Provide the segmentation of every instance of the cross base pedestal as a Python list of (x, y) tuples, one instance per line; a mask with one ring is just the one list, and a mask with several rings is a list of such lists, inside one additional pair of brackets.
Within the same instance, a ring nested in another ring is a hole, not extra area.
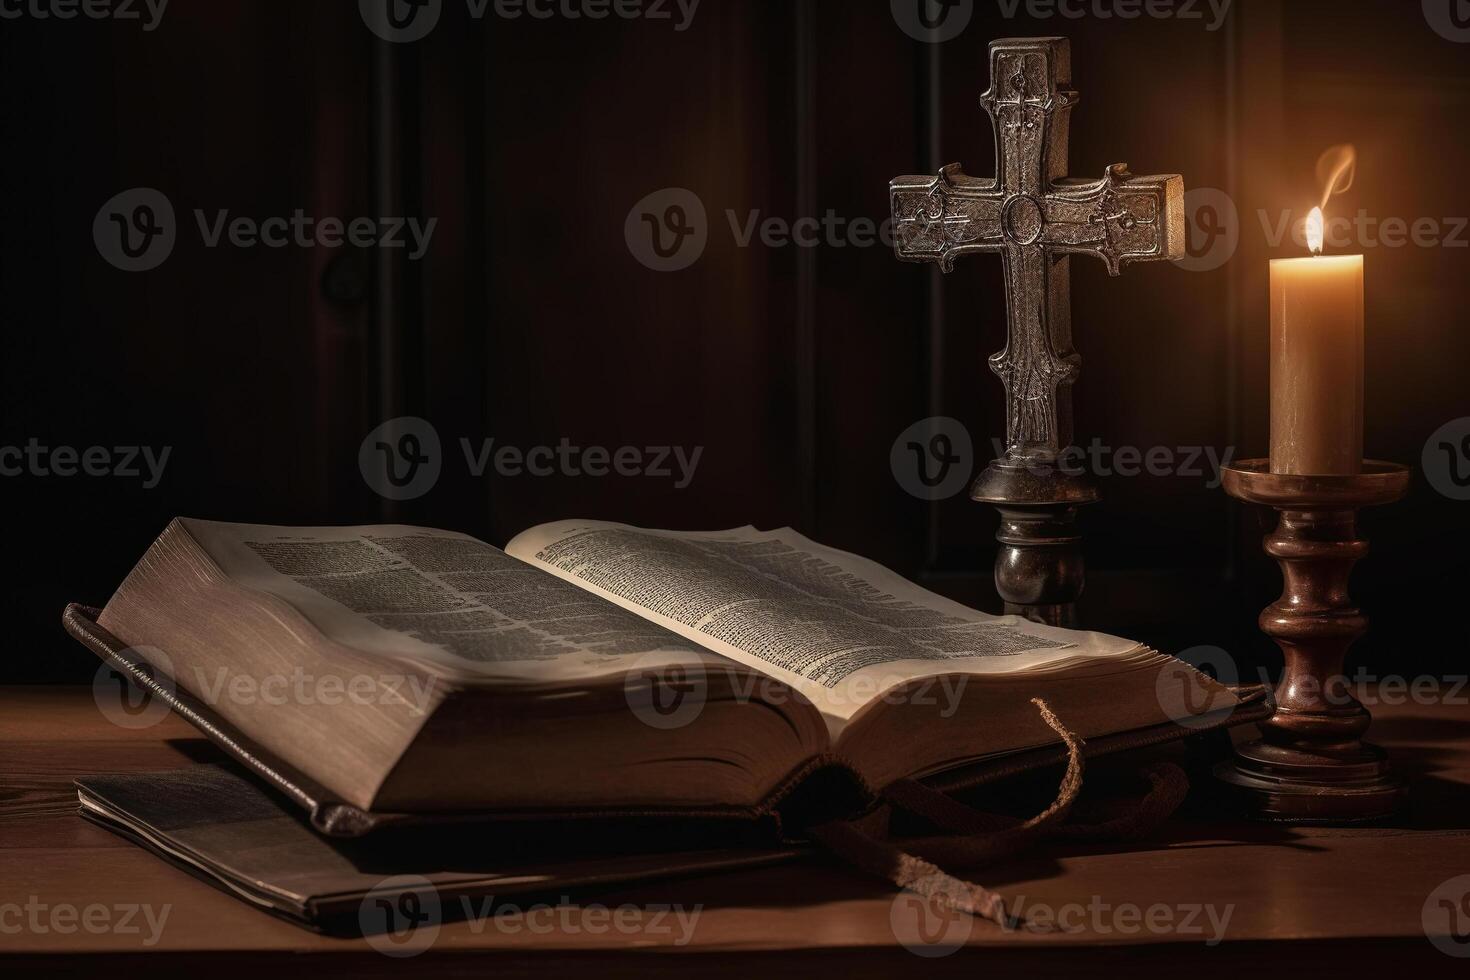
[(1007, 615), (1018, 615), (1046, 625), (1073, 627), (1077, 624), (1076, 603), (1084, 588), (1085, 569), (1076, 519), (1079, 507), (1098, 500), (1097, 491), (1083, 475), (1065, 471), (1052, 459), (1021, 460), (1009, 458), (993, 461), (979, 476), (969, 492), (972, 500), (995, 505), (1002, 519), (996, 536), (1000, 546), (995, 563), (995, 581)]

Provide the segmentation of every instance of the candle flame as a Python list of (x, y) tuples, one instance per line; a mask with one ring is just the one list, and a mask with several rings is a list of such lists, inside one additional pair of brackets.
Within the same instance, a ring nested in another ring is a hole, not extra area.
[(1323, 253), (1325, 221), (1323, 211), (1331, 198), (1344, 193), (1351, 188), (1355, 180), (1357, 159), (1355, 147), (1350, 144), (1338, 144), (1330, 147), (1321, 154), (1316, 164), (1316, 176), (1323, 189), (1319, 206), (1313, 208), (1305, 223), (1305, 234), (1308, 246), (1313, 256)]

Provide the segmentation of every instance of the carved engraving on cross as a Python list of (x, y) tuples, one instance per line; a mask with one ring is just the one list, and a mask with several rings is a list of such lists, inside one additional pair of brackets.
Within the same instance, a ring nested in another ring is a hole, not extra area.
[(1076, 506), (1096, 499), (1096, 492), (1083, 474), (1064, 472), (1057, 459), (1072, 443), (1071, 387), (1081, 366), (1071, 340), (1069, 262), (1071, 254), (1098, 256), (1115, 277), (1130, 262), (1182, 258), (1184, 250), (1183, 178), (1176, 175), (1132, 176), (1124, 163), (1108, 166), (1099, 180), (1067, 177), (1069, 116), (1079, 97), (1071, 88), (1070, 44), (1064, 37), (996, 40), (989, 49), (991, 84), (980, 100), (992, 121), (997, 157), (995, 178), (970, 177), (955, 163), (942, 168), (936, 176), (900, 176), (890, 183), (897, 258), (913, 262), (935, 262), (947, 273), (962, 254), (989, 252), (1001, 254), (1006, 292), (1008, 326), (1006, 347), (988, 360), (1006, 391), (1006, 452), (978, 477), (969, 496), (996, 505), (1002, 513), (995, 579), (1007, 611), (1066, 626), (1075, 622), (1074, 602), (1084, 588), (1080, 542), (1075, 530)]
[(1067, 178), (1069, 116), (1079, 97), (1070, 87), (1070, 50), (1067, 38), (1001, 39), (990, 45), (991, 86), (980, 99), (991, 119), (997, 150), (996, 178), (971, 178), (955, 163), (942, 168), (937, 176), (901, 176), (892, 181), (890, 189), (897, 258), (913, 262), (936, 262), (948, 273), (959, 256), (976, 252), (998, 252), (1003, 258), (1009, 333), (1005, 349), (990, 358), (991, 369), (1003, 380), (1007, 395), (1007, 456), (1016, 459), (1055, 458), (1072, 443), (1069, 389), (1078, 374), (1079, 360), (1071, 344), (1068, 255), (1079, 254), (1098, 256), (1115, 277), (1130, 262), (1181, 258), (1184, 250), (1183, 179), (1178, 175), (1132, 176), (1124, 163), (1109, 166), (1100, 180)]

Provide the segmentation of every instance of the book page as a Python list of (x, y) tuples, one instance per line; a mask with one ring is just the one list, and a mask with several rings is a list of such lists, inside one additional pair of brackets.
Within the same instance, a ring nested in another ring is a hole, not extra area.
[(882, 692), (914, 678), (952, 673), (988, 674), (1053, 669), (1097, 659), (1126, 658), (1141, 650), (1137, 643), (1101, 634), (1055, 629), (1014, 617), (988, 616), (918, 587), (875, 562), (815, 543), (790, 529), (764, 532), (749, 527), (720, 532), (654, 531), (595, 521), (564, 521), (529, 529), (508, 544), (506, 553), (534, 564), (641, 614), (679, 634), (796, 687), (828, 715), (846, 719)]
[(729, 663), (669, 630), (600, 599), (470, 536), (447, 531), (401, 526), (287, 528), (181, 519), (180, 523), (226, 575), (244, 586), (279, 597), (297, 609), (330, 639), (366, 653), (416, 660), (456, 675), (548, 684), (626, 672), (631, 665)]

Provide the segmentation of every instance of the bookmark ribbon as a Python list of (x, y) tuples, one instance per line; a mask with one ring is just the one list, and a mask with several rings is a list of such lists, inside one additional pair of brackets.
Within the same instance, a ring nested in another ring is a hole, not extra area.
[[(976, 868), (1017, 854), (1045, 839), (1114, 840), (1146, 836), (1176, 811), (1188, 792), (1188, 780), (1183, 770), (1172, 763), (1155, 763), (1141, 770), (1150, 785), (1146, 793), (1113, 818), (1095, 823), (1066, 823), (1083, 786), (1083, 741), (1061, 722), (1042, 698), (1032, 699), (1045, 723), (1058, 735), (1068, 750), (1067, 763), (1054, 800), (1045, 809), (1026, 820), (981, 812), (913, 779), (900, 779), (881, 791), (882, 805), (859, 820), (830, 822), (809, 829), (810, 836), (832, 853), (864, 871), (924, 897), (942, 909), (965, 912), (1010, 928), (1033, 928), (1008, 912), (1003, 898), (988, 888), (945, 871), (943, 866)], [(894, 840), (889, 829), (895, 808), (921, 817), (947, 833)]]

